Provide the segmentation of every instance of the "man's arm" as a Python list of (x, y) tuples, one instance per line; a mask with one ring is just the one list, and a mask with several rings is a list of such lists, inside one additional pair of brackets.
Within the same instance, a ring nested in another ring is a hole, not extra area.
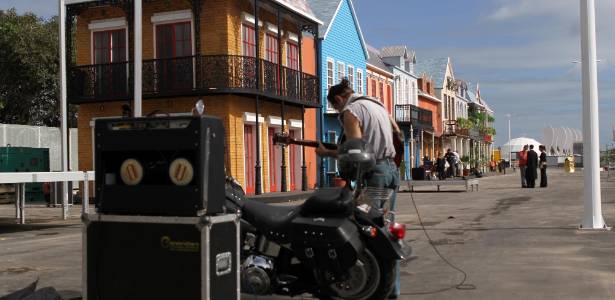
[[(359, 121), (352, 113), (347, 112), (343, 112), (342, 118), (343, 118), (344, 135), (345, 135), (347, 139), (362, 139), (362, 133)], [(337, 157), (338, 153), (337, 150), (326, 149), (321, 143), (316, 150), (316, 154), (320, 156)]]

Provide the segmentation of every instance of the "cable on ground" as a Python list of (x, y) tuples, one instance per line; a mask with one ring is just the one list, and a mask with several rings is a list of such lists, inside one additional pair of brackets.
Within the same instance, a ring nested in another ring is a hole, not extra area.
[(402, 293), (399, 295), (421, 295), (434, 294), (454, 289), (463, 290), (473, 290), (477, 287), (473, 284), (467, 284), (466, 281), (469, 277), (467, 273), (462, 269), (451, 263), (448, 259), (443, 256), (434, 243), (427, 230), (426, 229), (415, 201), (413, 196), (413, 192), (411, 192), (410, 195), (412, 203), (414, 207), (420, 224), (423, 232), (430, 244), (434, 251), (439, 257), (442, 261), (446, 263), (448, 266), (462, 274), (463, 276), (462, 280), (458, 283), (454, 285), (447, 287), (435, 290), (429, 291), (423, 291), (407, 293)]

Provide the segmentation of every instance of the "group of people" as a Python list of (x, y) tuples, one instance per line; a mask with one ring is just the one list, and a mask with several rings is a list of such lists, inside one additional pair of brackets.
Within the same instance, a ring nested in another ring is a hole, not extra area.
[(459, 154), (455, 151), (450, 150), (452, 149), (447, 149), (446, 154), (442, 157), (438, 152), (438, 157), (436, 161), (436, 171), (438, 175), (438, 179), (442, 180), (451, 177), (456, 177), (461, 161)]
[(521, 180), (522, 188), (535, 188), (537, 176), (537, 170), (540, 169), (540, 187), (547, 187), (547, 176), (546, 171), (547, 165), (546, 152), (546, 148), (543, 144), (539, 146), (540, 155), (538, 155), (534, 149), (534, 145), (525, 145), (518, 155), (518, 160)]

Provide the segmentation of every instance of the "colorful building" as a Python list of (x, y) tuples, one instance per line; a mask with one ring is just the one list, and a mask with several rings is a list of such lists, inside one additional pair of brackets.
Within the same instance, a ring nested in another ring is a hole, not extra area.
[(432, 112), (431, 117), (432, 131), (422, 131), (420, 134), (421, 153), (423, 154), (423, 159), (426, 155), (432, 161), (436, 158), (442, 155), (441, 150), (442, 122), (442, 102), (435, 94), (435, 90), (432, 78), (426, 74), (421, 74), (417, 82), (419, 87), (418, 98), (418, 107)]
[(440, 152), (443, 153), (448, 149), (456, 150), (456, 121), (454, 108), (456, 93), (456, 88), (454, 82), (454, 74), (450, 57), (442, 58), (419, 59), (415, 67), (416, 74), (426, 74), (432, 78), (435, 92), (435, 97), (442, 101), (441, 106), (442, 117), (441, 120), (443, 133), (441, 137), (441, 144)]
[(389, 68), (383, 61), (378, 50), (368, 45), (369, 58), (366, 66), (367, 74), (366, 79), (365, 94), (380, 100), (384, 105), (391, 116), (393, 114), (394, 106), (393, 92), (394, 90), (394, 76), (392, 72), (390, 72)]
[[(341, 130), (338, 119), (338, 112), (327, 104), (326, 96), (328, 89), (339, 82), (344, 78), (348, 79), (356, 92), (361, 94), (365, 93), (366, 69), (366, 62), (369, 57), (352, 0), (307, 0), (316, 17), (324, 22), (319, 29), (320, 49), (319, 47), (321, 72), (321, 96), (322, 114), (319, 121), (320, 136), (323, 141), (334, 143), (338, 140)], [(321, 184), (325, 185), (329, 184), (332, 177), (336, 176), (337, 170), (337, 160), (330, 158), (320, 159), (320, 174)]]
[[(152, 0), (143, 2), (142, 23), (142, 86), (144, 115), (156, 110), (170, 114), (189, 114), (196, 101), (202, 99), (205, 104), (205, 113), (221, 117), (226, 130), (226, 153), (225, 162), (227, 173), (233, 176), (252, 194), (306, 189), (315, 186), (316, 159), (312, 152), (296, 146), (282, 147), (272, 144), (274, 134), (283, 132), (295, 137), (316, 138), (315, 125), (304, 122), (304, 117), (321, 106), (320, 85), (317, 75), (316, 55), (318, 27), (321, 23), (303, 0), (191, 0)], [(74, 40), (68, 35), (67, 48), (76, 51), (67, 53), (69, 65), (69, 102), (78, 105), (79, 170), (92, 170), (92, 119), (123, 115), (123, 107), (132, 105), (133, 94), (134, 14), (132, 1), (100, 1), (77, 2), (68, 6), (67, 32), (75, 31)]]

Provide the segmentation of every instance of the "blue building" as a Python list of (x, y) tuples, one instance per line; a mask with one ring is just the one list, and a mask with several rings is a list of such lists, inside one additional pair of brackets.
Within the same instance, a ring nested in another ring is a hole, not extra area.
[[(319, 29), (319, 58), (322, 88), (322, 113), (318, 124), (322, 140), (335, 143), (340, 136), (341, 130), (338, 120), (338, 113), (327, 104), (326, 95), (329, 87), (338, 83), (344, 78), (348, 78), (357, 93), (363, 94), (365, 90), (366, 74), (366, 62), (369, 57), (353, 4), (351, 0), (307, 0), (314, 14), (323, 22)], [(328, 184), (337, 171), (336, 159), (320, 159), (320, 185)]]

